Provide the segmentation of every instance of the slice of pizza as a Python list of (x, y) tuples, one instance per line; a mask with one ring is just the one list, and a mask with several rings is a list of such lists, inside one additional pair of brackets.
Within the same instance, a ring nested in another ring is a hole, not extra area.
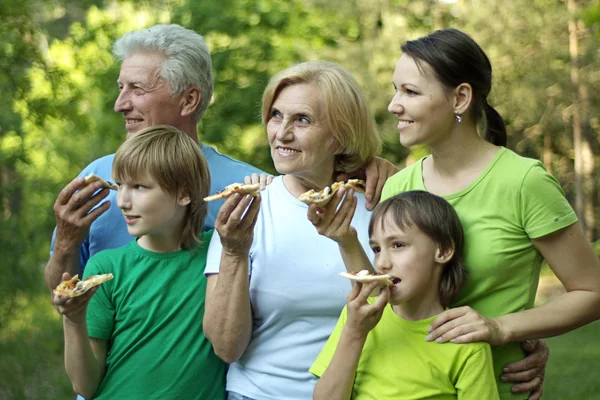
[(203, 200), (207, 202), (217, 200), (223, 199), (227, 198), (236, 193), (239, 193), (243, 195), (249, 194), (255, 197), (259, 196), (260, 188), (260, 183), (252, 184), (232, 183), (234, 184), (229, 185), (222, 191), (220, 191), (213, 195), (204, 198)]
[(366, 185), (364, 181), (359, 179), (349, 179), (344, 185), (346, 189), (353, 189), (357, 192), (361, 193), (365, 193), (366, 189)]
[(337, 188), (334, 191), (328, 186), (321, 191), (317, 192), (312, 189), (300, 195), (298, 199), (304, 203), (309, 205), (311, 204), (315, 204), (321, 207), (323, 207), (327, 205), (333, 196)]
[(317, 192), (312, 189), (299, 196), (299, 200), (308, 205), (313, 204), (323, 207), (327, 205), (337, 191), (342, 187), (349, 189), (351, 188), (358, 192), (363, 193), (365, 192), (365, 182), (357, 179), (351, 179), (346, 182), (341, 181), (333, 183), (331, 187), (327, 186), (322, 190)]
[(118, 191), (118, 186), (115, 184), (109, 181), (107, 181), (97, 175), (93, 173), (88, 174), (84, 179), (84, 184), (87, 185), (91, 184), (92, 182), (99, 181), (102, 183), (102, 188), (106, 188)]
[(339, 275), (348, 279), (359, 282), (367, 284), (373, 282), (378, 282), (380, 286), (393, 286), (392, 277), (386, 274), (379, 274), (377, 273), (373, 274), (366, 270), (362, 270), (355, 273), (341, 272)]
[(80, 280), (78, 275), (76, 275), (70, 280), (61, 282), (52, 292), (56, 295), (65, 295), (71, 298), (80, 296), (84, 294), (94, 287), (98, 286), (103, 283), (114, 278), (113, 273), (107, 273), (109, 274), (94, 275), (82, 280)]

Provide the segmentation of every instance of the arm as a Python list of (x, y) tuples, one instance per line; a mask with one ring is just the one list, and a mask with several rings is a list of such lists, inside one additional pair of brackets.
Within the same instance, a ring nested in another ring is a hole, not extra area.
[(432, 323), (432, 331), (427, 339), (442, 342), (450, 340), (457, 343), (464, 343), (476, 341), (487, 341), (491, 344), (498, 345), (559, 335), (591, 322), (600, 318), (600, 263), (578, 222), (549, 235), (533, 240), (533, 244), (537, 248), (566, 288), (567, 293), (539, 307), (494, 318), (485, 318), (467, 306), (445, 311)]
[[(357, 233), (355, 229), (351, 224), (357, 205), (357, 200), (352, 189), (347, 192), (344, 188), (340, 188), (337, 192), (332, 200), (324, 208), (320, 208), (315, 205), (311, 205), (308, 210), (308, 218), (315, 227), (320, 235), (326, 236), (338, 243), (339, 249), (343, 260), (346, 267), (349, 272), (357, 272), (363, 270), (367, 270), (374, 274), (375, 271), (371, 261), (366, 254), (358, 239)], [(341, 202), (341, 206), (337, 207)]]
[[(88, 293), (71, 299), (66, 296), (53, 295), (53, 304), (63, 316), (63, 323), (65, 343), (65, 368), (73, 386), (74, 391), (87, 398), (92, 398), (100, 385), (105, 373), (108, 341), (89, 338), (86, 320), (87, 308), (92, 297), (99, 287), (91, 289)], [(72, 277), (67, 273), (62, 275), (62, 280), (68, 280)]]
[(108, 345), (107, 341), (88, 337), (87, 325), (85, 322), (81, 323), (75, 323), (69, 321), (67, 317), (63, 317), (63, 322), (65, 342), (65, 367), (68, 375), (72, 383), (74, 391), (87, 399), (93, 398), (105, 374)]
[(369, 332), (375, 327), (380, 320), (389, 299), (389, 288), (382, 289), (376, 301), (370, 304), (367, 301), (370, 293), (377, 287), (377, 282), (366, 285), (356, 283), (348, 297), (347, 309), (348, 317), (341, 334), (340, 339), (333, 357), (327, 368), (317, 383), (313, 395), (314, 400), (349, 400), (351, 396), (356, 372), (362, 351)]
[(363, 347), (367, 336), (355, 335), (344, 327), (336, 350), (330, 364), (324, 373), (317, 382), (313, 395), (313, 400), (349, 400), (351, 397), (355, 374)]
[(68, 184), (60, 193), (54, 205), (57, 222), (53, 254), (45, 269), (44, 278), (49, 289), (53, 290), (61, 281), (61, 276), (66, 272), (72, 275), (80, 273), (81, 267), (79, 256), (79, 249), (88, 232), (91, 225), (97, 218), (109, 209), (110, 203), (106, 202), (91, 212), (93, 208), (109, 195), (109, 189), (104, 189), (94, 195), (101, 187), (102, 183), (97, 181), (84, 187), (84, 178), (78, 177)]
[[(221, 208), (215, 224), (223, 247), (221, 254), (219, 274), (208, 276), (205, 313), (203, 321), (203, 328), (207, 337), (213, 345), (216, 354), (224, 361), (230, 363), (235, 362), (244, 352), (250, 341), (252, 330), (252, 316), (249, 291), (249, 252), (253, 239), (253, 231), (257, 218), (260, 205), (260, 197), (254, 198), (247, 196), (243, 197), (238, 194), (230, 197)], [(249, 210), (244, 214), (245, 209)]]

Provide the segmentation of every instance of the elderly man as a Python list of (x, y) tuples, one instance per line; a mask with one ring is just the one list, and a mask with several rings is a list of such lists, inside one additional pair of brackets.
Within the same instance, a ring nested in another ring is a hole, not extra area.
[[(118, 80), (120, 92), (113, 109), (123, 115), (128, 138), (145, 127), (161, 124), (171, 125), (181, 130), (197, 142), (197, 124), (209, 105), (213, 89), (212, 65), (209, 51), (200, 35), (176, 25), (158, 25), (147, 29), (129, 33), (116, 42), (113, 49), (114, 55), (123, 62)], [(51, 258), (46, 268), (45, 279), (50, 290), (58, 285), (64, 272), (71, 274), (81, 273), (88, 259), (99, 251), (122, 246), (134, 239), (128, 232), (121, 210), (116, 205), (116, 192), (105, 189), (97, 192), (100, 187), (99, 181), (84, 187), (83, 177), (92, 172), (110, 181), (114, 153), (94, 161), (81, 172), (80, 176), (68, 184), (61, 192), (54, 206), (57, 219), (57, 225), (52, 243)], [(209, 146), (199, 143), (210, 168), (212, 194), (231, 183), (244, 181), (244, 177), (262, 173), (260, 170), (219, 153)], [(223, 201), (209, 202), (209, 211), (206, 221), (206, 230), (213, 227), (215, 217)]]

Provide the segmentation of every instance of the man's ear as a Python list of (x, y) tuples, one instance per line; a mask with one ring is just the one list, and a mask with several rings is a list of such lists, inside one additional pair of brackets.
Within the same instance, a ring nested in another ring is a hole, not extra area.
[(453, 105), (455, 114), (460, 115), (464, 114), (468, 109), (472, 103), (473, 99), (473, 91), (471, 85), (467, 83), (462, 83), (454, 89), (453, 93), (454, 99), (454, 103)]
[(186, 90), (182, 96), (182, 105), (181, 116), (189, 116), (193, 114), (197, 110), (199, 106), (202, 98), (202, 94), (199, 88), (192, 87)]
[(438, 247), (436, 251), (435, 260), (437, 263), (444, 264), (450, 261), (452, 258), (454, 254), (454, 246), (453, 246), (446, 248), (442, 248), (442, 247), (438, 245)]
[(191, 200), (188, 194), (184, 193), (181, 193), (179, 197), (178, 195), (178, 199), (177, 202), (179, 206), (186, 206), (190, 204), (191, 202)]

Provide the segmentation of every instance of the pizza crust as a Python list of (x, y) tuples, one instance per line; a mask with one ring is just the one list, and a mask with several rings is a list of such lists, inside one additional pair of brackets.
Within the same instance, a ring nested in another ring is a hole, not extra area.
[(309, 205), (311, 204), (315, 204), (320, 207), (326, 206), (333, 197), (337, 190), (343, 187), (346, 189), (354, 189), (356, 192), (365, 193), (365, 182), (358, 179), (351, 179), (346, 182), (341, 181), (333, 183), (331, 187), (327, 186), (322, 191), (317, 192), (312, 189), (300, 195), (298, 199), (304, 203)]
[(234, 183), (229, 185), (222, 191), (218, 192), (215, 194), (204, 198), (203, 200), (206, 202), (218, 200), (227, 198), (236, 193), (239, 193), (243, 195), (249, 194), (255, 197), (259, 196), (260, 188), (260, 183), (252, 184), (248, 184)]
[(94, 287), (98, 286), (103, 283), (114, 278), (114, 274), (110, 273), (108, 274), (104, 274), (91, 276), (83, 280), (80, 280), (78, 275), (76, 275), (70, 280), (61, 282), (52, 292), (56, 295), (64, 295), (70, 298), (81, 296)]
[(378, 282), (380, 286), (393, 286), (390, 275), (385, 274), (379, 275), (370, 273), (366, 270), (362, 270), (356, 273), (341, 272), (339, 275), (348, 279), (359, 282), (367, 284), (373, 282)]
[(97, 181), (101, 181), (102, 183), (102, 188), (106, 188), (118, 191), (118, 186), (115, 184), (111, 182), (105, 180), (97, 175), (93, 173), (88, 174), (84, 179), (84, 184), (87, 185), (91, 184), (93, 182)]

